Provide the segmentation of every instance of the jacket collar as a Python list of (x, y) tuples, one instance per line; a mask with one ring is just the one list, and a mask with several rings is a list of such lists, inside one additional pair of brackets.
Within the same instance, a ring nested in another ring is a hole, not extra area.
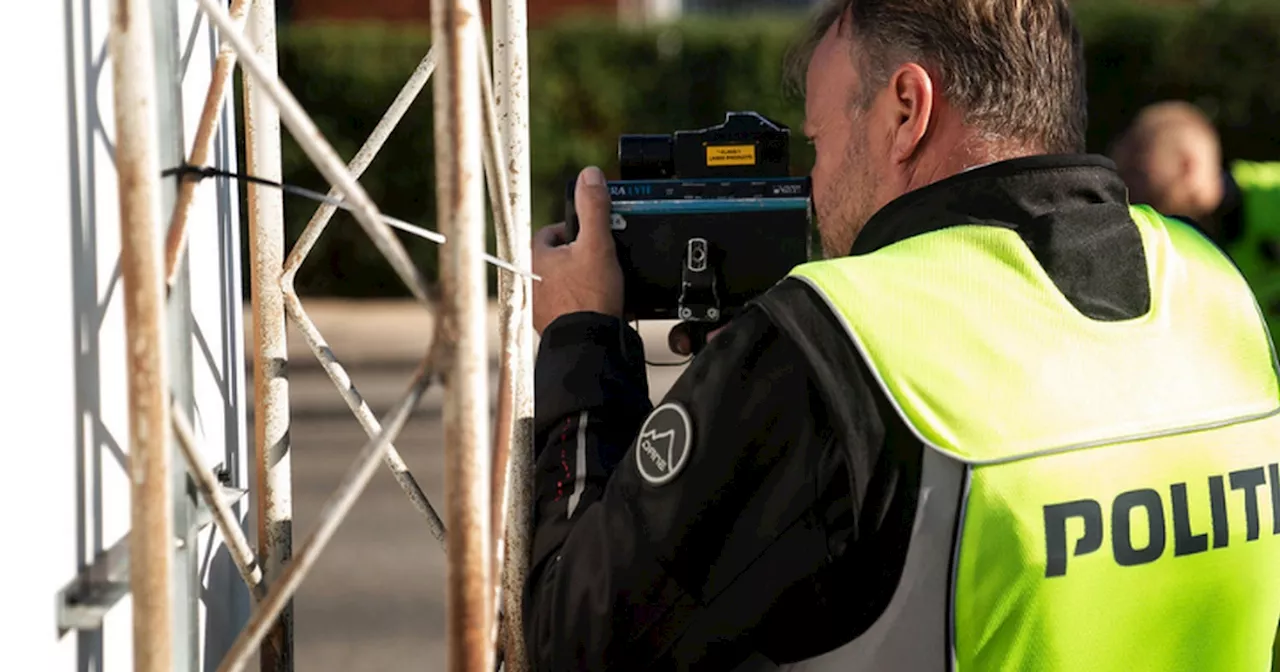
[(1128, 206), (1127, 190), (1112, 161), (1100, 155), (1039, 155), (1001, 161), (970, 169), (900, 196), (873, 215), (855, 240), (850, 255), (867, 254), (910, 237), (952, 226), (967, 224), (993, 224), (1030, 233), (1027, 229), (1050, 227), (1058, 216), (1101, 205)]

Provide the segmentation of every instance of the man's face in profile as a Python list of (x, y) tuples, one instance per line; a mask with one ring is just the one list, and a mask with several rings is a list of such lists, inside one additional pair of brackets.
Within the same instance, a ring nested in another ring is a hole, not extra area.
[(854, 61), (854, 43), (847, 34), (849, 28), (837, 20), (817, 45), (807, 71), (804, 133), (815, 146), (815, 162), (810, 175), (813, 182), (814, 202), (824, 254), (828, 258), (848, 255), (855, 237), (874, 212), (878, 173), (873, 163), (866, 112), (855, 104), (862, 87)]

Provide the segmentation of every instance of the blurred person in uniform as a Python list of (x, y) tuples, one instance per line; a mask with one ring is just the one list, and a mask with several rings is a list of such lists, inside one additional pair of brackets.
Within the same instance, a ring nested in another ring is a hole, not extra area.
[(1267, 317), (1273, 339), (1280, 331), (1280, 162), (1237, 161), (1224, 162), (1219, 135), (1207, 115), (1192, 103), (1174, 100), (1158, 102), (1143, 108), (1115, 143), (1112, 151), (1119, 173), (1129, 187), (1131, 202), (1150, 205), (1163, 214), (1184, 218), (1202, 229), (1232, 257), (1252, 286)]
[(1083, 153), (1086, 119), (1082, 43), (1067, 0), (841, 0), (825, 5), (804, 45), (805, 133), (815, 145), (814, 201), (825, 259), (801, 265), (730, 323), (694, 360), (656, 407), (649, 402), (643, 343), (624, 318), (623, 277), (610, 227), (610, 197), (597, 167), (581, 171), (575, 199), (581, 230), (571, 243), (562, 224), (540, 229), (534, 242), (533, 322), (541, 337), (535, 368), (535, 466), (531, 568), (524, 594), (523, 631), (534, 670), (1016, 670), (1020, 672), (1238, 672), (1267, 670), (1280, 610), (1280, 384), (1272, 347), (1248, 285), (1227, 257), (1194, 227), (1130, 202), (1112, 160)]

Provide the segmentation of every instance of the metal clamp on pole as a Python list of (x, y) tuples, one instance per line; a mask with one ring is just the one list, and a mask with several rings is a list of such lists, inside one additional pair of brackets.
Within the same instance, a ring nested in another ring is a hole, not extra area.
[(111, 547), (98, 553), (92, 564), (82, 569), (77, 576), (58, 593), (56, 600), (57, 625), (60, 636), (70, 630), (95, 630), (100, 628), (106, 615), (129, 591), (129, 536), (125, 535)]
[(693, 238), (687, 241), (686, 251), (682, 264), (682, 290), (678, 306), (678, 314), (681, 320), (693, 322), (718, 322), (721, 317), (720, 303), (714, 266), (710, 262), (711, 250), (706, 238)]
[[(202, 531), (215, 522), (215, 511), (203, 497), (198, 500), (195, 518), (195, 526), (197, 530)], [(221, 483), (219, 489), (220, 498), (228, 506), (233, 506), (245, 498), (248, 494), (248, 490)]]
[[(55, 611), (59, 637), (71, 630), (97, 630), (103, 627), (105, 617), (125, 595), (130, 594), (130, 534), (125, 534), (112, 546), (98, 552), (91, 564), (85, 566), (57, 593)], [(183, 548), (184, 544), (181, 539), (173, 539), (174, 550)], [(230, 494), (243, 492), (228, 488), (224, 488)]]

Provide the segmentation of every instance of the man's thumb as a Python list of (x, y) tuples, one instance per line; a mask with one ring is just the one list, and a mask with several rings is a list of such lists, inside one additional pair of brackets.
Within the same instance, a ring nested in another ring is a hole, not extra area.
[(602, 244), (611, 246), (613, 242), (611, 232), (611, 202), (604, 173), (598, 167), (592, 166), (581, 171), (576, 185), (574, 204), (579, 222), (578, 239), (590, 245)]

